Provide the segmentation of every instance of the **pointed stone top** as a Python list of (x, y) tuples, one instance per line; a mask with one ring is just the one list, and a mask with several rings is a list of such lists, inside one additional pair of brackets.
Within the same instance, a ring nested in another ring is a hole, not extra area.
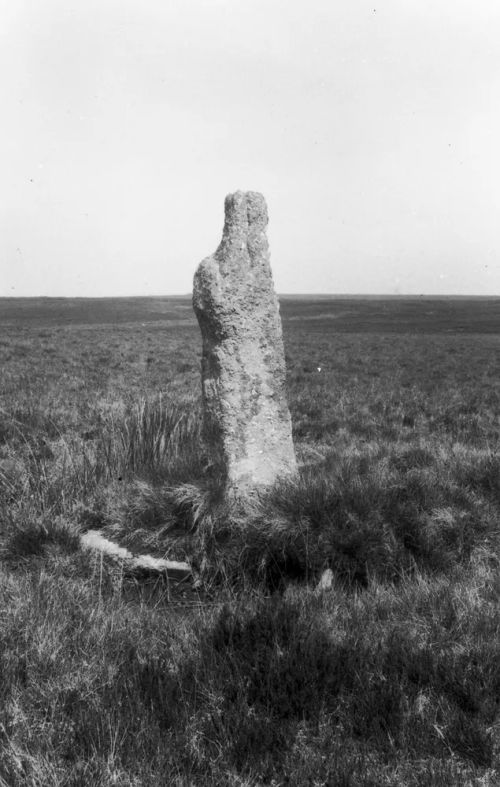
[(235, 256), (241, 257), (241, 251), (247, 248), (250, 264), (260, 257), (268, 258), (268, 243), (266, 233), (268, 222), (268, 213), (265, 198), (261, 193), (252, 191), (237, 191), (225, 197), (225, 219), (222, 239), (215, 255), (218, 261), (222, 263), (222, 271), (232, 266)]
[(225, 199), (225, 211), (226, 221), (231, 220), (245, 219), (249, 225), (257, 221), (265, 219), (266, 225), (268, 220), (267, 207), (265, 199), (261, 193), (252, 191), (237, 191), (227, 195)]

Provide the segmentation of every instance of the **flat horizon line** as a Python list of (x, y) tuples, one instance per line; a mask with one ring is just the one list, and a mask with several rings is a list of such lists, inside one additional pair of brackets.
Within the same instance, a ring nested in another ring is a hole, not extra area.
[[(468, 299), (483, 300), (500, 298), (500, 294), (447, 294), (425, 293), (414, 294), (410, 293), (311, 293), (297, 293), (279, 292), (277, 297), (292, 299), (314, 299), (318, 300), (335, 299), (343, 300), (352, 299), (390, 299), (394, 300), (413, 299), (445, 299), (449, 300), (453, 299), (460, 300)], [(192, 297), (191, 293), (153, 294), (105, 295), (87, 295), (83, 296), (67, 295), (0, 295), (0, 301), (7, 300), (100, 300), (152, 299), (160, 298), (181, 299), (188, 299)]]

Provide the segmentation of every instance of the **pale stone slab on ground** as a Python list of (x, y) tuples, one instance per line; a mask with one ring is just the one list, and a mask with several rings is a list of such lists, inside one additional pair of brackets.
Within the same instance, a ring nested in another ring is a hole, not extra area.
[(318, 592), (329, 590), (331, 590), (333, 586), (333, 582), (334, 578), (333, 571), (328, 567), (322, 574), (319, 582), (315, 590)]
[(272, 484), (278, 477), (295, 475), (297, 468), (291, 432), (291, 419), (286, 399), (285, 380), (286, 374), (279, 304), (273, 285), (266, 228), (268, 223), (267, 207), (263, 196), (256, 192), (239, 192), (226, 196), (225, 205), (225, 223), (221, 242), (216, 252), (201, 262), (194, 277), (193, 306), (201, 329), (203, 345), (202, 364), (202, 382), (206, 436), (217, 455), (221, 457), (228, 487), (238, 488)]
[(158, 558), (148, 555), (135, 556), (128, 550), (118, 545), (101, 535), (100, 531), (90, 530), (81, 536), (80, 541), (83, 548), (103, 553), (110, 557), (124, 562), (132, 570), (157, 572), (164, 574), (170, 579), (178, 581), (190, 578), (192, 573), (190, 565), (186, 562), (174, 561)]

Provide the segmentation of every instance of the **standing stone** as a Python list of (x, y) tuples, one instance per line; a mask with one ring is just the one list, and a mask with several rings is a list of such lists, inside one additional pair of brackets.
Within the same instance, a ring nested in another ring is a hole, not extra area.
[(272, 484), (276, 478), (293, 474), (297, 469), (291, 433), (291, 419), (286, 400), (284, 351), (278, 300), (273, 286), (266, 229), (268, 222), (267, 208), (264, 197), (259, 192), (238, 192), (227, 196), (225, 202), (225, 223), (221, 242), (216, 252), (201, 262), (194, 276), (193, 306), (201, 329), (203, 345), (202, 364), (202, 383), (204, 406), (205, 432), (214, 452), (221, 457), (227, 485), (232, 489)]

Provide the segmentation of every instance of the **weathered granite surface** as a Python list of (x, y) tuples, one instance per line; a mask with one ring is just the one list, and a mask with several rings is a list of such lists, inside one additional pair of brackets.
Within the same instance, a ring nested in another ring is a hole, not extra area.
[(277, 477), (296, 473), (296, 462), (291, 433), (291, 420), (285, 393), (285, 365), (279, 304), (273, 285), (267, 236), (268, 213), (264, 197), (258, 192), (237, 192), (227, 196), (225, 202), (225, 223), (221, 242), (215, 253), (201, 262), (194, 277), (193, 305), (201, 330), (203, 343), (202, 380), (206, 436), (222, 460), (228, 486), (237, 488), (272, 484)]

